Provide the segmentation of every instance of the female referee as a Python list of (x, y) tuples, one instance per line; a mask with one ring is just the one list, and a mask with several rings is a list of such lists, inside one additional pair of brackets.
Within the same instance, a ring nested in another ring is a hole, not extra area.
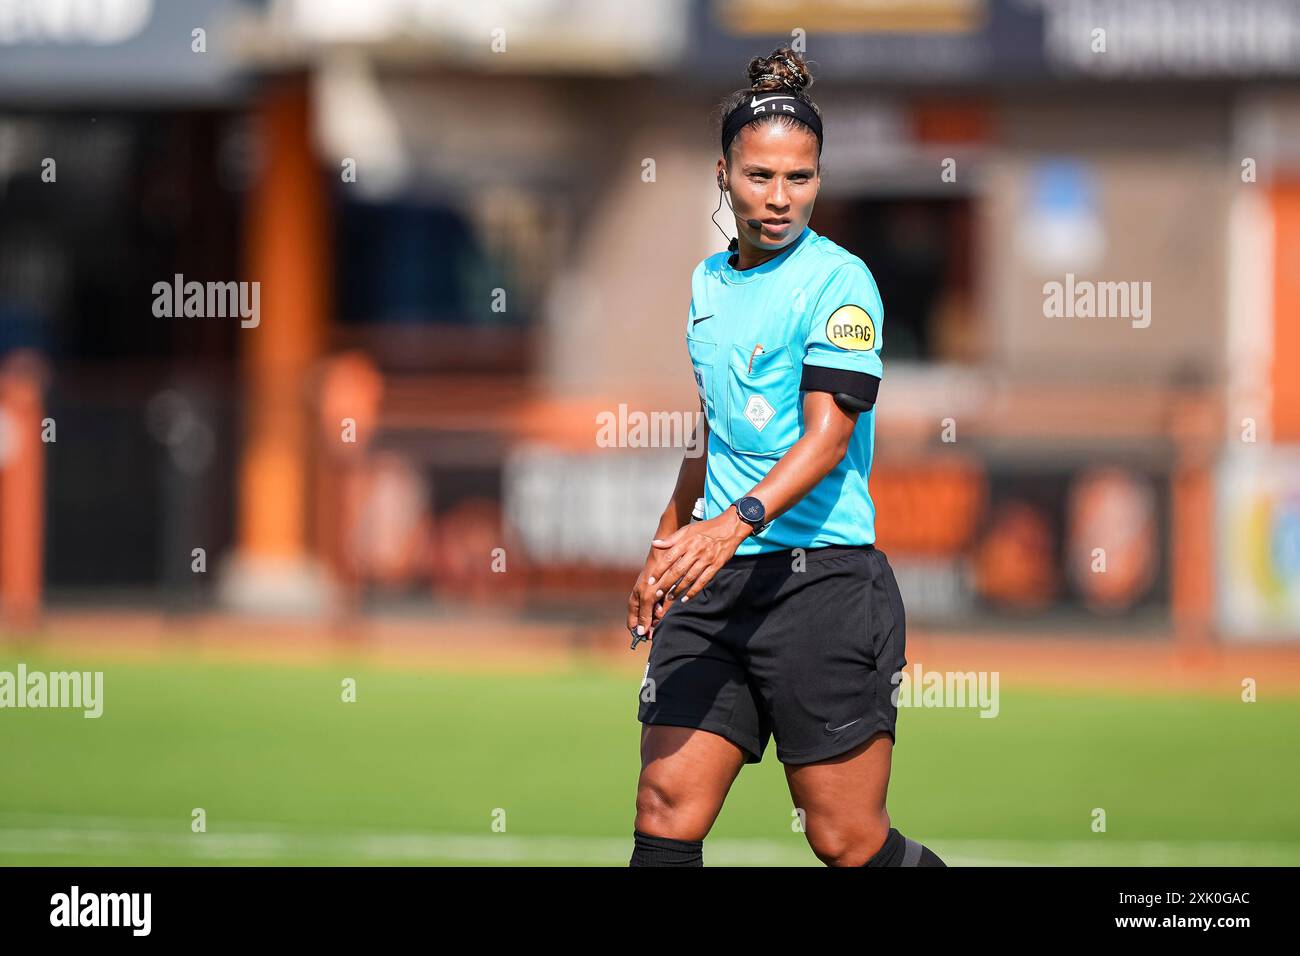
[[(707, 446), (707, 455), (687, 455), (627, 608), (632, 639), (651, 638), (649, 661), (640, 694), (641, 765), (636, 804), (632, 866), (702, 866), (702, 845), (741, 766), (759, 762), (771, 735), (812, 850), (828, 866), (944, 866), (935, 853), (891, 827), (886, 802), (896, 718), (892, 678), (906, 665), (904, 607), (886, 555), (874, 547), (874, 508), (866, 486), (873, 454), (874, 406), (881, 377), (882, 302), (873, 278), (863, 261), (807, 226), (820, 185), (821, 116), (804, 91), (812, 81), (803, 57), (785, 47), (749, 63), (750, 88), (733, 93), (723, 105), (717, 185), (730, 195), (738, 236), (729, 249), (704, 259), (694, 270), (686, 339), (704, 414), (696, 438)], [(706, 520), (691, 522), (693, 506), (703, 496)]]

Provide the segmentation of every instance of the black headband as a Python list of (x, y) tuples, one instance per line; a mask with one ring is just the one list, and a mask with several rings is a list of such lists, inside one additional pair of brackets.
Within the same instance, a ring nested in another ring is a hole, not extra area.
[(743, 127), (754, 120), (770, 115), (785, 115), (800, 121), (809, 127), (816, 136), (820, 154), (823, 138), (822, 120), (805, 99), (788, 93), (770, 92), (751, 92), (748, 98), (728, 114), (722, 125), (722, 147), (724, 155), (734, 138)]

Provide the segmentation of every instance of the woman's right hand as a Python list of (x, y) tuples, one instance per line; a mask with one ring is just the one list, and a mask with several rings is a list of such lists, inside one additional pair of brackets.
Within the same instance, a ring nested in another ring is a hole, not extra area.
[(651, 569), (656, 557), (658, 550), (652, 546), (628, 599), (628, 609), (627, 624), (629, 631), (640, 636), (649, 637), (654, 627), (670, 607), (675, 595), (666, 596), (658, 585)]

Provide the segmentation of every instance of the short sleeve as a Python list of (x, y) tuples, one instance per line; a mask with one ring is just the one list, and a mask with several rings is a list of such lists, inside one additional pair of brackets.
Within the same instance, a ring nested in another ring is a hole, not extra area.
[(849, 262), (833, 270), (814, 297), (806, 328), (805, 351), (800, 390), (805, 391), (823, 391), (846, 394), (868, 405), (874, 404), (883, 372), (881, 355), (883, 307), (878, 289), (869, 271), (861, 263)]
[(703, 283), (704, 261), (702, 261), (693, 269), (690, 281), (690, 290), (691, 294), (686, 323), (686, 332), (689, 336), (693, 328), (695, 320), (698, 316), (696, 303), (700, 303), (704, 294), (702, 287)]

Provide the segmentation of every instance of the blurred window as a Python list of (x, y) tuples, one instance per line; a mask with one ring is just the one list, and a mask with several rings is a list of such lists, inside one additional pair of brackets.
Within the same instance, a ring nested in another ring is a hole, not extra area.
[[(337, 262), (339, 317), (345, 324), (412, 325), (518, 326), (527, 322), (527, 308), (512, 295), (507, 266), (486, 253), (467, 218), (451, 207), (405, 200), (377, 203), (344, 199), (338, 207)], [(493, 310), (493, 291), (498, 288), (507, 290), (506, 308), (502, 311)]]
[(813, 227), (864, 260), (879, 286), (885, 311), (884, 328), (887, 360), (968, 361), (978, 358), (971, 263), (972, 249), (971, 201), (965, 198), (951, 199), (892, 197), (818, 201)]

